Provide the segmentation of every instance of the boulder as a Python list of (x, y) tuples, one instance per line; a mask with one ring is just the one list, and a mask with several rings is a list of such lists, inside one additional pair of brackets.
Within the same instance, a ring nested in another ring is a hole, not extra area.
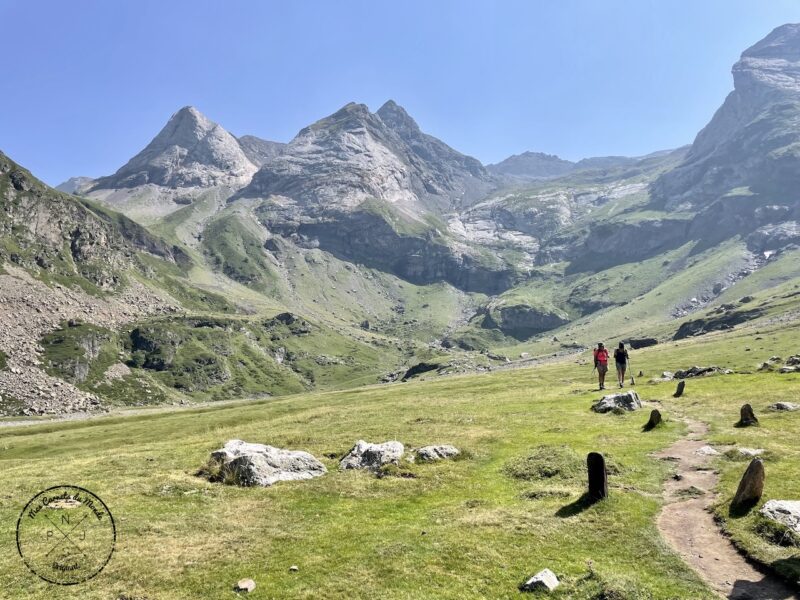
[(658, 340), (654, 338), (641, 338), (639, 339), (629, 339), (628, 343), (633, 350), (637, 349), (649, 347), (658, 344)]
[(765, 472), (762, 459), (754, 458), (749, 465), (744, 474), (741, 480), (736, 493), (731, 504), (732, 511), (742, 512), (747, 510), (759, 501), (763, 492), (765, 476)]
[(636, 410), (642, 407), (641, 401), (638, 395), (635, 391), (631, 390), (626, 392), (604, 396), (592, 406), (592, 410), (599, 413), (605, 413), (610, 412), (618, 408), (623, 410), (630, 411)]
[(415, 452), (416, 458), (422, 461), (434, 461), (452, 458), (460, 454), (460, 450), (452, 445), (430, 445), (417, 449)]
[(326, 467), (312, 455), (303, 451), (292, 451), (261, 444), (245, 442), (241, 440), (235, 439), (227, 442), (222, 448), (211, 453), (211, 460), (219, 466), (220, 477), (241, 486), (270, 486), (279, 481), (304, 480), (324, 475), (327, 471)]
[(560, 584), (560, 583), (556, 575), (549, 569), (544, 569), (533, 576), (520, 586), (520, 591), (545, 591), (550, 592), (556, 589)]
[(770, 410), (777, 411), (795, 411), (800, 409), (800, 405), (795, 403), (787, 402), (778, 402), (773, 404), (768, 407)]
[(762, 516), (785, 526), (800, 535), (800, 501), (774, 500), (770, 500), (764, 504), (759, 512)]
[(378, 470), (383, 466), (389, 464), (398, 464), (404, 452), (404, 448), (403, 444), (397, 441), (388, 441), (380, 444), (370, 443), (359, 439), (354, 446), (340, 462), (340, 469), (344, 470), (351, 469), (359, 469)]
[(237, 592), (244, 592), (248, 593), (252, 592), (255, 588), (256, 584), (253, 579), (243, 579), (238, 581), (234, 589)]

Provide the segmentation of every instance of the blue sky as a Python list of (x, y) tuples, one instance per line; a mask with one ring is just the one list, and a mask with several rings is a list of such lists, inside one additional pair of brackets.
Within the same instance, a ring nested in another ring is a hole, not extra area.
[(130, 0), (0, 1), (0, 48), (5, 65), (0, 91), (0, 149), (51, 185), (73, 176), (110, 174), (148, 143), (175, 110), (190, 103), (236, 135), (250, 134), (287, 142), (301, 128), (352, 101), (364, 102), (374, 111), (389, 97), (405, 107), (426, 131), (487, 163), (527, 150), (546, 151), (569, 159), (608, 154), (638, 155), (691, 142), (732, 88), (730, 68), (743, 50), (783, 23), (800, 21), (799, 0), (533, 0), (515, 1), (493, 0), (287, 0), (279, 1)]

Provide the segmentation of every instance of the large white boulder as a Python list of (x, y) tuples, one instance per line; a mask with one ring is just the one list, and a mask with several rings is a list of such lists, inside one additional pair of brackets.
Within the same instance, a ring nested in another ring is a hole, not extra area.
[(241, 440), (235, 439), (227, 442), (222, 448), (211, 453), (211, 460), (219, 464), (221, 477), (241, 486), (270, 486), (279, 481), (305, 480), (324, 475), (327, 471), (326, 467), (312, 455), (306, 452), (281, 449), (262, 444), (245, 442)]
[(632, 390), (627, 391), (627, 392), (609, 395), (603, 397), (592, 406), (592, 410), (599, 413), (603, 413), (610, 412), (618, 408), (628, 411), (636, 410), (642, 407), (641, 401), (637, 393)]

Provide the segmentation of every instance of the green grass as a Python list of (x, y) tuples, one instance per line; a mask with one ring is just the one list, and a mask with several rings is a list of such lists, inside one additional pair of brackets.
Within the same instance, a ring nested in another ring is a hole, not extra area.
[[(227, 597), (236, 580), (252, 576), (258, 585), (253, 598), (516, 598), (521, 581), (545, 566), (554, 570), (564, 582), (554, 598), (705, 598), (713, 595), (658, 536), (655, 526), (662, 483), (671, 466), (648, 456), (686, 433), (679, 417), (684, 413), (711, 423), (711, 440), (769, 449), (765, 498), (795, 498), (800, 456), (795, 442), (800, 431), (800, 414), (767, 415), (765, 405), (776, 400), (798, 401), (800, 376), (769, 373), (737, 374), (689, 381), (684, 398), (672, 400), (673, 384), (646, 385), (645, 380), (658, 372), (711, 362), (745, 372), (774, 353), (786, 356), (795, 345), (797, 326), (768, 329), (718, 334), (636, 352), (637, 366), (647, 373), (638, 389), (645, 400), (661, 400), (665, 423), (654, 431), (642, 433), (647, 411), (618, 415), (596, 415), (588, 409), (596, 394), (588, 367), (569, 362), (536, 368), (330, 393), (311, 394), (205, 409), (111, 418), (0, 431), (0, 474), (5, 496), (0, 512), (9, 534), (0, 539), (0, 583), (9, 598), (38, 598), (53, 590), (26, 571), (13, 546), (13, 523), (25, 502), (44, 487), (65, 482), (87, 487), (105, 500), (118, 520), (118, 550), (104, 573), (85, 585), (57, 590), (62, 598), (109, 598), (123, 594), (153, 598)], [(310, 451), (329, 467), (328, 475), (311, 481), (279, 484), (269, 489), (244, 489), (208, 482), (194, 475), (213, 450), (232, 437)], [(365, 473), (337, 471), (335, 461), (359, 438), (375, 441), (398, 439), (408, 447), (450, 442), (469, 452), (465, 460), (409, 466), (414, 477), (375, 477)], [(609, 458), (611, 498), (589, 508), (579, 502), (585, 486), (582, 462), (588, 451), (601, 451)], [(719, 509), (735, 539), (767, 563), (790, 559), (795, 549), (772, 544), (759, 535), (753, 517), (730, 520)], [(722, 499), (731, 497), (745, 463), (720, 458)], [(733, 428), (742, 402), (752, 402), (762, 426), (745, 430)]]

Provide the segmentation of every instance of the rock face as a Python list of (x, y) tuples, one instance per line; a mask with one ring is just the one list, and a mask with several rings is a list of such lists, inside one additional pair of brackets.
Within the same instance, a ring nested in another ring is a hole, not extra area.
[(635, 391), (632, 390), (622, 393), (604, 396), (601, 400), (597, 401), (592, 407), (593, 412), (604, 413), (610, 412), (616, 409), (621, 409), (627, 411), (633, 411), (642, 407), (641, 401), (638, 395)]
[(443, 214), (474, 202), (496, 186), (496, 181), (477, 160), (459, 153), (440, 141), (424, 133), (403, 109), (390, 101), (374, 114), (365, 105), (351, 103), (330, 116), (305, 128), (274, 158), (266, 162), (236, 198), (256, 198), (268, 200), (258, 212), (259, 221), (271, 232), (285, 238), (298, 239), (327, 251), (342, 259), (393, 273), (415, 283), (446, 281), (464, 290), (498, 292), (511, 285), (514, 270), (502, 261), (486, 260), (484, 255), (436, 223)]
[(340, 469), (344, 470), (351, 469), (356, 469), (379, 470), (383, 465), (394, 464), (398, 464), (404, 453), (404, 448), (403, 444), (397, 441), (388, 441), (383, 443), (377, 444), (359, 440), (354, 446), (340, 462)]
[[(788, 24), (777, 28), (765, 38), (744, 52), (733, 68), (734, 89), (708, 125), (699, 133), (682, 165), (659, 178), (653, 186), (653, 196), (668, 208), (684, 204), (707, 205), (731, 189), (746, 186), (757, 192), (796, 189), (800, 183), (800, 155), (797, 150), (800, 132), (794, 125), (800, 100), (800, 24)], [(750, 215), (758, 203), (758, 198), (751, 198)]]
[(764, 505), (759, 512), (762, 516), (781, 524), (797, 533), (800, 533), (800, 501), (776, 500), (769, 500)]
[(520, 591), (530, 592), (543, 591), (550, 592), (555, 590), (560, 584), (560, 583), (556, 575), (549, 569), (543, 569), (520, 586)]
[(241, 486), (270, 486), (279, 481), (306, 480), (324, 475), (327, 471), (326, 467), (312, 455), (303, 451), (292, 451), (261, 444), (245, 442), (241, 440), (230, 440), (220, 449), (211, 453), (211, 460), (217, 463), (220, 469), (220, 476)]
[(92, 178), (81, 176), (73, 177), (55, 187), (56, 190), (75, 195), (80, 194), (91, 187), (95, 180)]
[(258, 169), (248, 158), (235, 137), (207, 118), (194, 107), (187, 106), (175, 113), (157, 136), (139, 153), (113, 175), (98, 179), (92, 189), (108, 189), (129, 188), (150, 184), (169, 187), (190, 187), (195, 186), (208, 187), (216, 185), (244, 185)]
[(765, 477), (765, 470), (761, 459), (755, 458), (750, 463), (741, 480), (731, 504), (731, 509), (740, 512), (748, 509), (756, 504), (760, 499), (763, 492)]
[(250, 161), (255, 165), (259, 167), (280, 154), (286, 146), (286, 144), (262, 139), (251, 135), (246, 135), (238, 138), (238, 142), (242, 150)]
[(512, 303), (501, 297), (489, 303), (482, 311), (484, 317), (482, 323), (483, 328), (498, 329), (504, 333), (519, 340), (525, 340), (536, 334), (562, 326), (570, 321), (568, 314), (554, 306), (535, 306), (530, 304)]
[(454, 458), (460, 454), (459, 449), (451, 445), (430, 445), (418, 449), (414, 452), (418, 460), (425, 461), (436, 461), (444, 459)]

